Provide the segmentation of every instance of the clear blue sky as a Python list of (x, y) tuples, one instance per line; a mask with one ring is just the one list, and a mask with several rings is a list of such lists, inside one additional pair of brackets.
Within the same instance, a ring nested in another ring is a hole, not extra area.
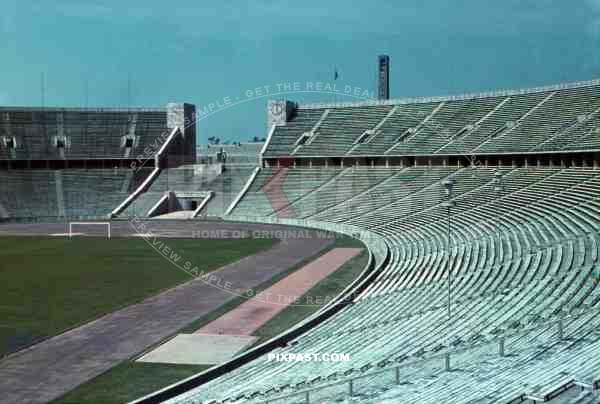
[[(45, 105), (70, 106), (98, 106), (162, 106), (170, 101), (192, 102), (200, 107), (228, 97), (233, 101), (251, 89), (291, 82), (333, 82), (334, 65), (339, 71), (338, 85), (375, 91), (376, 55), (384, 52), (391, 56), (391, 93), (393, 97), (441, 95), (541, 85), (600, 78), (600, 0), (454, 0), (384, 0), (220, 1), (109, 0), (99, 1), (57, 0), (36, 3), (2, 0), (0, 19), (0, 41), (2, 52), (0, 67), (0, 105), (41, 105), (41, 72), (45, 77)], [(210, 136), (236, 140), (266, 135), (266, 98), (260, 98), (223, 110), (199, 122), (200, 141)], [(332, 101), (329, 95), (296, 93), (288, 97), (299, 102)], [(338, 94), (336, 100), (352, 101)], [(128, 76), (131, 90), (128, 98)]]

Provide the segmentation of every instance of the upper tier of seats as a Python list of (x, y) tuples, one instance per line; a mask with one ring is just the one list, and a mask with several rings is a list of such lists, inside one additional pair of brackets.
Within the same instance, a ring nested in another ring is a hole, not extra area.
[(147, 158), (160, 147), (168, 135), (167, 109), (71, 109), (58, 109), (52, 108), (34, 109), (2, 107), (0, 111), (0, 160), (43, 160), (66, 159), (134, 159), (141, 155)]
[[(368, 287), (341, 311), (273, 353), (349, 353), (350, 362), (276, 362), (260, 357), (206, 384), (173, 399), (168, 403), (225, 402), (306, 403), (306, 390), (320, 388), (309, 393), (310, 402), (397, 403), (463, 404), (474, 403), (510, 403), (529, 399), (537, 402), (568, 403), (590, 402), (590, 386), (598, 386), (600, 379), (600, 262), (600, 171), (584, 168), (500, 167), (472, 167), (316, 168), (274, 168), (263, 170), (234, 210), (232, 220), (254, 215), (250, 220), (266, 221), (283, 216), (309, 220), (314, 226), (353, 225), (384, 237), (389, 248), (389, 260)], [(588, 386), (582, 394), (563, 394), (560, 401), (550, 401), (555, 394), (575, 386)], [(448, 179), (454, 180), (451, 210), (447, 208), (444, 189)], [(452, 318), (448, 317), (448, 285), (450, 272)], [(451, 352), (451, 373), (445, 370), (444, 354)], [(352, 398), (348, 398), (348, 379), (361, 376), (352, 383)], [(498, 354), (501, 338), (506, 355)]]
[(498, 92), (490, 94), (348, 104), (314, 105), (298, 106), (285, 126), (276, 126), (264, 157), (294, 156), (347, 156), (487, 154), (502, 153), (600, 149), (600, 81), (585, 82), (527, 90)]

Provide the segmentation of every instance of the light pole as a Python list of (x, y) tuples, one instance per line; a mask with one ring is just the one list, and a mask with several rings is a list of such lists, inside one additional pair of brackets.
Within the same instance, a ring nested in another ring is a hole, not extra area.
[[(499, 199), (502, 191), (504, 190), (502, 173), (497, 169), (494, 174), (493, 183), (494, 187), (493, 189), (496, 194), (497, 201)], [(498, 252), (501, 246), (500, 229), (499, 222), (495, 220), (494, 224), (495, 230), (497, 234), (498, 242)], [(495, 236), (493, 239), (495, 244)]]
[(452, 283), (451, 274), (452, 276), (450, 260), (451, 256), (451, 208), (455, 206), (455, 202), (452, 198), (453, 187), (456, 182), (454, 178), (448, 178), (442, 182), (445, 192), (446, 200), (443, 202), (442, 206), (447, 208), (447, 247), (446, 268), (447, 280), (448, 302), (448, 318), (449, 326), (451, 323), (451, 281)]

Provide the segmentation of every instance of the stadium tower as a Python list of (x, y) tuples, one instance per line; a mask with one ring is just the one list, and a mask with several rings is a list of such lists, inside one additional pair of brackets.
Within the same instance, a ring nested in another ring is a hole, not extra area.
[(378, 55), (378, 98), (382, 100), (389, 100), (389, 73), (390, 57), (387, 55)]

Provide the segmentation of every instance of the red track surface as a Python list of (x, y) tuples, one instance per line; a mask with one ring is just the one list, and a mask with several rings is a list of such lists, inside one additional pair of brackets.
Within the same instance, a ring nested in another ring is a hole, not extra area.
[[(275, 284), (252, 299), (245, 302), (241, 305), (200, 329), (197, 333), (212, 334), (241, 335), (252, 335), (255, 331), (288, 306), (293, 303), (305, 305), (310, 304), (318, 304), (318, 300), (324, 302), (325, 296), (307, 296), (300, 298), (316, 284), (334, 272), (349, 260), (358, 255), (363, 250), (360, 248), (335, 248)], [(330, 300), (335, 296), (327, 296)]]

